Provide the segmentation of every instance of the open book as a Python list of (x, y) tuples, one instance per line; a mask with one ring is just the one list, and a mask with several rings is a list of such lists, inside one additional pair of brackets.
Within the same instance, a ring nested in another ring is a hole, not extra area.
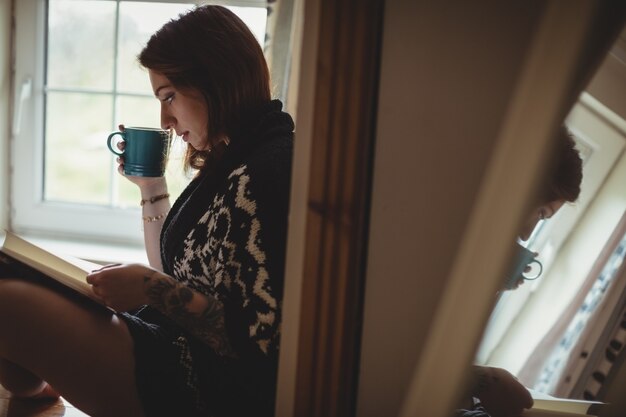
[(25, 240), (10, 232), (6, 231), (6, 235), (4, 243), (0, 250), (0, 262), (18, 265), (13, 265), (15, 269), (25, 266), (29, 269), (39, 272), (38, 276), (43, 276), (52, 279), (75, 292), (92, 300), (102, 305), (101, 301), (93, 294), (90, 284), (86, 283), (86, 277), (92, 270), (101, 269), (101, 265), (76, 258), (54, 254), (43, 249)]
[(607, 404), (601, 402), (571, 399), (557, 398), (529, 389), (535, 403), (532, 408), (523, 412), (522, 417), (563, 417), (586, 416), (598, 416), (601, 409)]

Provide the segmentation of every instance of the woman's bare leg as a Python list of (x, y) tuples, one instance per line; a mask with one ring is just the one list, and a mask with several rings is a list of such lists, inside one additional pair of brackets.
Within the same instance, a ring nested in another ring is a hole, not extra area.
[(20, 377), (25, 393), (29, 388), (35, 390), (45, 380), (75, 406), (94, 417), (105, 416), (141, 416), (142, 412), (135, 385), (133, 345), (132, 339), (125, 324), (118, 317), (88, 308), (50, 289), (29, 282), (2, 278), (0, 282), (0, 357), (11, 364), (14, 380), (11, 380), (11, 370), (1, 377), (7, 385), (18, 384)]

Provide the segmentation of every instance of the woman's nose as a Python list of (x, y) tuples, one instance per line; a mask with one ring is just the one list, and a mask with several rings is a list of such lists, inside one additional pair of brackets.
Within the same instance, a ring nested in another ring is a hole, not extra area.
[(161, 108), (161, 128), (165, 130), (173, 129), (175, 124), (175, 119), (162, 105)]
[(539, 220), (540, 219), (532, 219), (532, 221), (531, 221), (525, 225), (519, 236), (519, 238), (523, 241), (527, 241), (530, 237), (536, 226)]

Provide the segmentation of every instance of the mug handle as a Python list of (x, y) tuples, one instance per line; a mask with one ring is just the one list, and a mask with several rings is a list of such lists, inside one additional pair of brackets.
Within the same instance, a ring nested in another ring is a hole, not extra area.
[(111, 133), (108, 137), (107, 141), (107, 145), (110, 151), (116, 155), (121, 156), (124, 152), (125, 151), (119, 152), (119, 149), (114, 149), (111, 144), (112, 140), (114, 136), (119, 134), (122, 138), (124, 141), (125, 139), (124, 132), (118, 131), (117, 132)]
[(522, 277), (523, 276), (525, 280), (534, 280), (538, 278), (541, 275), (543, 267), (541, 262), (539, 260), (535, 259), (534, 259), (527, 265), (533, 265), (531, 264), (536, 263), (539, 267), (539, 271), (533, 276), (528, 277), (526, 276), (522, 273)]

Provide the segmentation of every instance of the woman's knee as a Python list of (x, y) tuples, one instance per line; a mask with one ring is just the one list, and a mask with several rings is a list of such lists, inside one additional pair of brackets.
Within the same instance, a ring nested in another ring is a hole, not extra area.
[(25, 281), (17, 279), (8, 278), (6, 279), (0, 279), (0, 314), (4, 315), (8, 314), (16, 308), (14, 307), (24, 306), (24, 303), (29, 303), (32, 299), (33, 291), (36, 286), (35, 284)]
[(13, 303), (14, 296), (17, 295), (19, 296), (22, 292), (27, 291), (27, 283), (24, 282), (17, 279), (6, 278), (0, 280), (0, 309), (5, 310), (9, 305)]
[(0, 339), (6, 339), (16, 332), (21, 332), (25, 326), (28, 326), (29, 320), (41, 320), (41, 316), (37, 312), (37, 306), (45, 305), (46, 301), (46, 295), (50, 292), (42, 287), (30, 282), (18, 279), (0, 279)]

